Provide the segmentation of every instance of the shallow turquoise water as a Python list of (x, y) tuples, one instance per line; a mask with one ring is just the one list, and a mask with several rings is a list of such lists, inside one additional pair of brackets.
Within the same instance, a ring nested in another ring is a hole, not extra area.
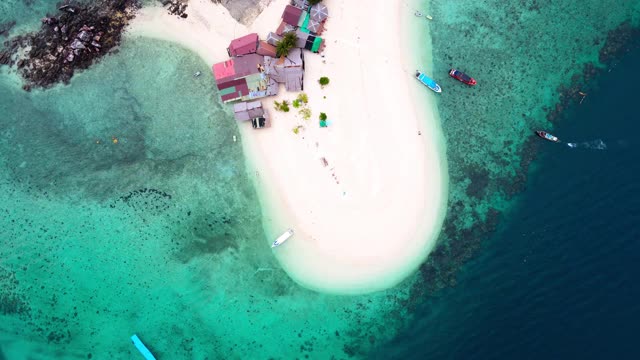
[[(399, 288), (367, 296), (343, 297), (312, 293), (293, 283), (275, 261), (263, 232), (258, 198), (247, 173), (241, 146), (242, 138), (228, 108), (220, 105), (207, 65), (188, 51), (168, 43), (128, 37), (118, 52), (73, 77), (70, 85), (26, 94), (13, 74), (0, 74), (0, 213), (0, 323), (0, 351), (9, 359), (30, 359), (131, 358), (138, 356), (128, 337), (136, 332), (160, 359), (251, 358), (361, 358), (375, 346), (391, 338), (409, 319), (403, 307), (409, 282)], [(204, 75), (195, 79), (192, 74), (199, 69)]]
[[(520, 158), (527, 153), (522, 146), (532, 127), (546, 126), (543, 108), (557, 100), (556, 88), (581, 69), (582, 62), (595, 59), (605, 32), (627, 18), (638, 19), (636, 4), (608, 11), (604, 20), (589, 15), (606, 11), (599, 2), (583, 2), (571, 8), (568, 3), (532, 2), (506, 6), (499, 2), (449, 2), (433, 0), (431, 11), (435, 21), (428, 23), (434, 35), (434, 77), (444, 89), (438, 103), (447, 143), (451, 177), (450, 210), (442, 246), (430, 259), (437, 272), (423, 270), (424, 285), (409, 292), (414, 278), (391, 290), (367, 296), (339, 297), (311, 293), (295, 285), (278, 266), (266, 245), (257, 196), (249, 180), (240, 144), (232, 141), (233, 134), (243, 141), (227, 109), (219, 105), (207, 66), (194, 55), (168, 43), (135, 39), (126, 40), (119, 52), (73, 78), (72, 85), (25, 94), (10, 74), (0, 76), (0, 220), (0, 350), (9, 359), (129, 358), (137, 355), (128, 338), (136, 332), (160, 358), (331, 358), (364, 357), (395, 335), (413, 316), (406, 310), (423, 301), (423, 290), (435, 282), (454, 284), (459, 264), (470, 257), (488, 227), (471, 228), (486, 219), (490, 208), (507, 209), (510, 192), (523, 182)], [(14, 33), (36, 25), (45, 12), (54, 10), (51, 1), (25, 2), (13, 1), (0, 5), (0, 17), (21, 19)], [(479, 80), (479, 86), (470, 89), (445, 76), (449, 66), (461, 67)], [(191, 77), (197, 69), (208, 76)], [(533, 45), (534, 34), (541, 40)]]

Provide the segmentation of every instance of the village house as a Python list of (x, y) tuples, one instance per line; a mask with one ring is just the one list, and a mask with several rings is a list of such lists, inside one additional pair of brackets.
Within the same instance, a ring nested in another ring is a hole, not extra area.
[(304, 20), (303, 14), (307, 12), (301, 9), (291, 5), (287, 5), (284, 10), (282, 16), (282, 22), (291, 26), (296, 27), (300, 26)]
[(291, 3), (292, 6), (299, 8), (303, 10), (307, 10), (309, 8), (309, 4), (308, 0), (292, 0)]
[(316, 53), (322, 51), (324, 47), (323, 39), (319, 35), (324, 29), (324, 24), (328, 17), (328, 10), (326, 6), (320, 3), (311, 7), (309, 12), (292, 5), (287, 5), (282, 15), (282, 22), (275, 32), (275, 34), (270, 33), (267, 42), (275, 45), (282, 35), (289, 32), (295, 32), (298, 39), (296, 43), (296, 47), (303, 48)]
[(242, 102), (234, 104), (234, 115), (237, 121), (242, 122), (247, 121), (251, 121), (252, 125), (254, 129), (266, 128), (271, 126), (270, 120), (268, 114), (264, 109), (260, 101), (254, 101), (250, 102)]
[(231, 42), (227, 50), (230, 57), (239, 57), (245, 55), (256, 53), (258, 46), (259, 38), (257, 33), (252, 33), (233, 40)]
[(276, 46), (265, 41), (259, 41), (258, 46), (256, 53), (260, 55), (267, 56), (275, 57), (277, 54)]
[[(231, 59), (213, 65), (212, 69), (221, 98), (224, 103), (242, 101), (237, 108), (236, 118), (242, 121), (260, 118), (260, 116), (252, 116), (253, 107), (261, 103), (252, 101), (263, 97), (277, 95), (280, 84), (284, 84), (286, 90), (294, 92), (303, 90), (304, 68), (304, 56), (302, 48), (316, 53), (322, 51), (324, 47), (324, 40), (318, 36), (324, 29), (324, 24), (328, 17), (327, 7), (320, 3), (310, 7), (307, 0), (293, 0), (291, 5), (287, 5), (283, 11), (281, 24), (275, 32), (270, 32), (265, 40), (260, 40), (258, 34), (254, 33), (243, 36), (231, 41), (227, 51)], [(297, 36), (295, 47), (290, 50), (287, 56), (277, 57), (277, 43), (282, 40), (282, 35), (291, 31)], [(256, 120), (254, 127), (258, 128), (267, 127), (268, 120)]]
[(328, 18), (328, 8), (323, 3), (319, 3), (312, 6), (309, 11), (309, 20), (307, 24), (306, 29), (311, 33), (317, 35), (321, 35), (324, 30), (325, 23)]
[(304, 67), (304, 56), (302, 50), (298, 48), (292, 48), (288, 55), (281, 58), (278, 58), (266, 56), (264, 64), (265, 74), (277, 83), (284, 83), (286, 90), (291, 92), (302, 91), (303, 89)]
[(272, 79), (279, 83), (284, 84), (285, 89), (288, 91), (303, 91), (304, 69), (304, 55), (301, 49), (293, 48), (288, 55), (281, 58), (275, 58), (265, 55), (264, 62), (265, 73)]
[(266, 41), (269, 45), (270, 44), (274, 46), (277, 46), (277, 44), (281, 39), (282, 41), (282, 36), (279, 35), (273, 32), (270, 32), (267, 36)]
[(268, 92), (269, 79), (264, 75), (264, 56), (256, 54), (248, 54), (241, 57), (238, 57), (219, 63), (213, 65), (213, 72), (220, 95), (224, 103), (240, 100), (250, 100), (278, 94)]

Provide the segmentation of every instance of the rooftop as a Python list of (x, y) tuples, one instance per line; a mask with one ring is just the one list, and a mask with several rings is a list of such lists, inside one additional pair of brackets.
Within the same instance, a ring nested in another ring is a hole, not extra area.
[(251, 102), (243, 102), (234, 104), (234, 113), (236, 120), (241, 121), (245, 121), (249, 120), (253, 118), (260, 117), (264, 115), (264, 110), (260, 101), (253, 101)]
[(313, 5), (310, 9), (310, 18), (319, 22), (323, 21), (328, 18), (328, 9), (325, 4), (319, 3), (315, 5)]
[(232, 59), (219, 63), (213, 65), (213, 70), (215, 78), (219, 88), (222, 83), (245, 77), (249, 75), (259, 73), (264, 60), (263, 56), (255, 54), (250, 54)]
[(303, 11), (302, 9), (295, 7), (291, 5), (287, 5), (283, 13), (282, 18), (284, 22), (288, 24), (293, 26), (297, 26)]
[(228, 50), (229, 55), (233, 57), (237, 56), (241, 56), (253, 53), (255, 53), (257, 49), (259, 38), (257, 33), (252, 33), (232, 40), (227, 50)]

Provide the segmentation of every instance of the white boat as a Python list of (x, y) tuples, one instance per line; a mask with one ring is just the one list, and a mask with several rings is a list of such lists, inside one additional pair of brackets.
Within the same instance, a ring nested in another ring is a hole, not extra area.
[(274, 248), (282, 244), (294, 234), (294, 231), (291, 229), (289, 229), (286, 231), (281, 235), (272, 243), (271, 248)]

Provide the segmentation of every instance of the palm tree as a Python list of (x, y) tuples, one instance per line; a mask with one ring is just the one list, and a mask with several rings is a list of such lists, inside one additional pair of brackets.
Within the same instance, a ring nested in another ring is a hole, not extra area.
[(277, 43), (276, 48), (276, 53), (278, 57), (287, 56), (292, 48), (296, 46), (297, 36), (294, 32), (290, 32), (283, 35), (282, 39)]

